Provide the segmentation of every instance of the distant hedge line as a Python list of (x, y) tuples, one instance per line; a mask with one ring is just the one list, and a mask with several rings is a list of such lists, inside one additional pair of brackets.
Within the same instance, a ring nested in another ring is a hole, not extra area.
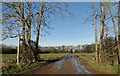
[(2, 54), (17, 54), (17, 47), (13, 47), (4, 45), (2, 45)]

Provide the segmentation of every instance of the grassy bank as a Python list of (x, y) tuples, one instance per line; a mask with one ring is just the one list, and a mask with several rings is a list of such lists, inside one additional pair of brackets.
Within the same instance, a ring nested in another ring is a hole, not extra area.
[(93, 60), (93, 55), (96, 55), (93, 53), (77, 53), (75, 54), (81, 58), (85, 59), (87, 62), (88, 64), (89, 62), (89, 65), (93, 68), (98, 68), (103, 71), (110, 73), (114, 73), (112, 74), (117, 73), (118, 73), (119, 69), (118, 71), (118, 66), (114, 65), (114, 66), (104, 64), (106, 63), (102, 64), (98, 63)]
[(6, 69), (4, 70), (3, 74), (16, 74), (27, 71), (36, 67), (39, 67), (47, 64), (49, 62), (45, 61), (39, 61), (41, 62), (37, 62), (30, 65), (20, 66), (16, 66), (18, 65), (12, 66), (13, 67), (9, 66), (7, 66), (12, 68)]
[[(41, 67), (50, 63), (56, 60), (57, 59), (58, 59), (63, 56), (68, 55), (68, 53), (50, 53), (48, 54), (40, 54), (42, 60), (40, 62), (36, 62), (32, 64), (23, 66), (19, 66), (15, 65), (11, 67), (12, 66), (8, 66), (9, 68), (8, 69), (4, 68), (3, 67), (4, 71), (3, 74), (15, 74), (27, 71), (37, 67)], [(2, 55), (3, 61), (11, 59), (12, 57), (16, 57), (16, 54), (5, 54), (3, 56)]]

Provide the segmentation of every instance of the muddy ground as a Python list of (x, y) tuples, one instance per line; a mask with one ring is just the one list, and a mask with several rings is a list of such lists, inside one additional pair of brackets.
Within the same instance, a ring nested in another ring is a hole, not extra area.
[(99, 70), (99, 68), (93, 68), (93, 67), (88, 64), (90, 63), (88, 63), (83, 59), (80, 58), (73, 54), (74, 55), (69, 55), (64, 57), (57, 61), (49, 64), (45, 66), (31, 70), (31, 71), (24, 72), (23, 74), (107, 74), (107, 72), (102, 72), (104, 71)]

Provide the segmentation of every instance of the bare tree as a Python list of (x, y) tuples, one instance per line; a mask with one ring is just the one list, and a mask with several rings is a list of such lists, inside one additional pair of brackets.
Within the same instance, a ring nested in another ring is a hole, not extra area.
[[(36, 48), (35, 46), (36, 51), (38, 51), (38, 45), (40, 32), (41, 21), (42, 21), (43, 12), (45, 4), (46, 3), (42, 2), (40, 13), (39, 18), (37, 29), (36, 39), (35, 44)], [(35, 56), (36, 60), (38, 60), (38, 57)], [(34, 53), (37, 54), (37, 53), (38, 52)]]
[[(104, 10), (103, 23), (103, 35), (104, 39), (105, 40), (105, 35), (104, 32), (106, 24), (105, 22), (106, 18), (106, 2), (105, 2), (104, 6)], [(102, 46), (105, 46), (105, 43), (106, 42), (104, 41), (103, 40), (104, 45)], [(103, 49), (104, 51), (104, 48)]]
[[(72, 13), (68, 11), (63, 4), (67, 5), (65, 4), (67, 3), (59, 3), (43, 2), (36, 2), (38, 3), (30, 2), (24, 2), (20, 1), (22, 2), (4, 2), (3, 5), (4, 5), (3, 10), (3, 18), (2, 22), (4, 26), (3, 25), (3, 29), (4, 29), (2, 33), (3, 37), (3, 40), (7, 38), (14, 38), (18, 36), (18, 35), (22, 36), (22, 46), (23, 51), (21, 51), (21, 55), (20, 56), (24, 58), (29, 58), (27, 59), (21, 59), (25, 62), (37, 61), (38, 60), (37, 58), (38, 56), (36, 55), (39, 55), (38, 50), (39, 39), (41, 34), (40, 35), (41, 30), (44, 30), (46, 33), (46, 29), (51, 29), (50, 23), (51, 23), (53, 19), (54, 21), (53, 17), (54, 19), (56, 15), (59, 14), (61, 15), (61, 17), (66, 15), (67, 14), (62, 14), (66, 12), (68, 15)], [(32, 48), (31, 46), (31, 35), (34, 36), (36, 35), (35, 46), (35, 51), (33, 46)], [(35, 61), (34, 59), (35, 56)], [(19, 33), (16, 33), (17, 32)], [(26, 60), (28, 61), (25, 61)]]
[(103, 2), (100, 2), (101, 15), (100, 16), (100, 43), (99, 41), (100, 46), (99, 49), (100, 47), (99, 54), (99, 60), (101, 63), (101, 58), (102, 50), (102, 46), (103, 34), (104, 27), (103, 26)]
[[(118, 14), (118, 31), (119, 43), (119, 49), (120, 47), (120, 0), (119, 2), (119, 6), (118, 9), (119, 7)], [(119, 52), (119, 56), (120, 56), (120, 50)], [(119, 63), (120, 65), (120, 62)], [(119, 58), (119, 59), (120, 59), (120, 58)]]
[(114, 29), (115, 35), (117, 42), (118, 54), (118, 65), (120, 62), (120, 51), (119, 40), (116, 28), (115, 20), (114, 20), (110, 6), (108, 3), (109, 2), (106, 2), (109, 9), (112, 20)]
[[(35, 43), (36, 43), (35, 49), (36, 53), (34, 54), (39, 54), (36, 52), (38, 51), (38, 47), (40, 35), (40, 30), (44, 30), (42, 28), (42, 26), (47, 27), (47, 29), (51, 29), (50, 28), (49, 24), (51, 19), (49, 18), (53, 18), (50, 16), (56, 16), (57, 14), (61, 14), (61, 17), (64, 17), (63, 12), (65, 12), (69, 14), (70, 15), (72, 15), (70, 11), (69, 11), (63, 7), (62, 6), (61, 8), (61, 3), (54, 3), (54, 5), (51, 3), (42, 2), (41, 4), (41, 8), (39, 14), (37, 28), (36, 39)], [(66, 5), (64, 6), (68, 5), (66, 3), (62, 3), (62, 5)], [(34, 55), (36, 56), (38, 55)]]
[(97, 29), (96, 20), (95, 7), (94, 2), (93, 0), (93, 4), (94, 14), (94, 20), (95, 32), (95, 44), (96, 56), (96, 61), (98, 62), (99, 61), (98, 56), (98, 46), (97, 33)]

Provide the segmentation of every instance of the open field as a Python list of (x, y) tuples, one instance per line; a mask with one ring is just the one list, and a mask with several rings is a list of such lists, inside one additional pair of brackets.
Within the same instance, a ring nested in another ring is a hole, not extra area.
[[(40, 54), (41, 59), (45, 59), (45, 60), (49, 59), (53, 59), (61, 57), (65, 55), (68, 55), (70, 53), (48, 53), (46, 54)], [(16, 54), (2, 54), (2, 61), (4, 61), (14, 58), (12, 57), (16, 57)], [(94, 53), (76, 53), (76, 55), (94, 55)]]
[[(70, 53), (48, 53), (46, 54), (40, 54), (41, 59), (45, 60), (49, 60), (59, 58), (65, 55), (68, 55)], [(2, 61), (4, 61), (14, 58), (12, 57), (16, 57), (16, 54), (2, 54)]]
[(16, 57), (16, 54), (2, 54), (2, 61), (4, 61), (14, 58), (12, 57)]
[(51, 60), (62, 57), (62, 56), (69, 55), (69, 53), (49, 53), (47, 54), (40, 54), (41, 59), (47, 60)]
[(74, 53), (77, 55), (81, 55), (92, 56), (96, 54), (94, 53)]

